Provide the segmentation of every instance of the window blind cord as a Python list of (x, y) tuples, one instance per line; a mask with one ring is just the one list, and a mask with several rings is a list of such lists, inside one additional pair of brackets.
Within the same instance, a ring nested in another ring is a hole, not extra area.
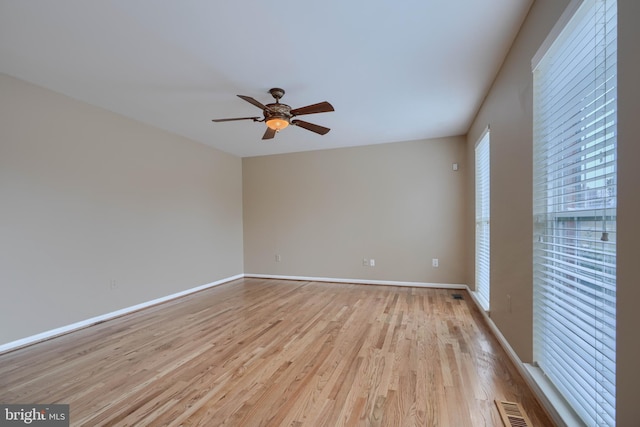
[[(604, 66), (604, 71), (602, 74), (604, 77), (605, 84), (603, 85), (604, 89), (603, 100), (605, 111), (607, 107), (607, 94), (606, 84), (608, 79), (606, 74), (608, 69), (607, 64), (606, 39), (607, 31), (606, 6), (606, 0), (601, 14), (596, 14), (596, 32), (597, 34), (598, 18), (599, 16), (602, 21), (602, 38), (596, 37), (595, 43), (597, 44), (600, 40), (602, 50), (604, 54), (603, 62)], [(609, 167), (605, 167), (605, 192), (604, 196), (603, 223), (603, 227), (600, 240), (604, 242), (609, 241), (609, 234), (607, 231), (607, 212), (608, 196), (610, 189)], [(606, 140), (608, 136), (608, 130), (609, 120), (605, 118), (604, 127), (604, 139)], [(605, 144), (605, 147), (603, 155), (603, 162), (606, 164), (608, 157), (608, 144)]]

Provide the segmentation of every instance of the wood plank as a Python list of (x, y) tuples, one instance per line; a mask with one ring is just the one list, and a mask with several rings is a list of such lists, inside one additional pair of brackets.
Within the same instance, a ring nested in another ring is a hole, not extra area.
[[(534, 425), (553, 425), (485, 324), (465, 291), (262, 279), (241, 279), (0, 356), (0, 403), (70, 403), (71, 425), (270, 426), (459, 426), (502, 426), (494, 399), (520, 402)], [(463, 293), (465, 300), (453, 300), (451, 293)]]

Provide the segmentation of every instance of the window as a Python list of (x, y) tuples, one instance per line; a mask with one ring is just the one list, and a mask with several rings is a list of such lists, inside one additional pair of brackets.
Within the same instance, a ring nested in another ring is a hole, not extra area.
[(534, 360), (586, 424), (592, 426), (615, 426), (616, 272), (616, 223), (617, 93), (616, 64), (617, 6), (615, 0), (583, 0), (534, 69), (534, 198), (533, 202), (534, 230)]
[(475, 150), (475, 194), (476, 206), (475, 271), (476, 297), (485, 310), (489, 310), (490, 292), (490, 142), (489, 131), (488, 129), (477, 144)]

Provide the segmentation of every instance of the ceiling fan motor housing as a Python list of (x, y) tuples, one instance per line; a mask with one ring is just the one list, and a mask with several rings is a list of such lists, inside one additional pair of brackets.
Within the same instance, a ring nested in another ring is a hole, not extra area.
[(267, 104), (268, 109), (264, 110), (265, 117), (268, 121), (269, 118), (279, 117), (285, 119), (291, 119), (291, 107), (285, 104), (274, 103), (272, 104)]

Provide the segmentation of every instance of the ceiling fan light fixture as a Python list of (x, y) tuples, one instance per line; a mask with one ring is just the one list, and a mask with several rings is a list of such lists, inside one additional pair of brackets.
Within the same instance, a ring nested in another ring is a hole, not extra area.
[(285, 117), (276, 116), (272, 116), (266, 121), (266, 125), (271, 129), (278, 131), (279, 131), (289, 126), (289, 120)]

